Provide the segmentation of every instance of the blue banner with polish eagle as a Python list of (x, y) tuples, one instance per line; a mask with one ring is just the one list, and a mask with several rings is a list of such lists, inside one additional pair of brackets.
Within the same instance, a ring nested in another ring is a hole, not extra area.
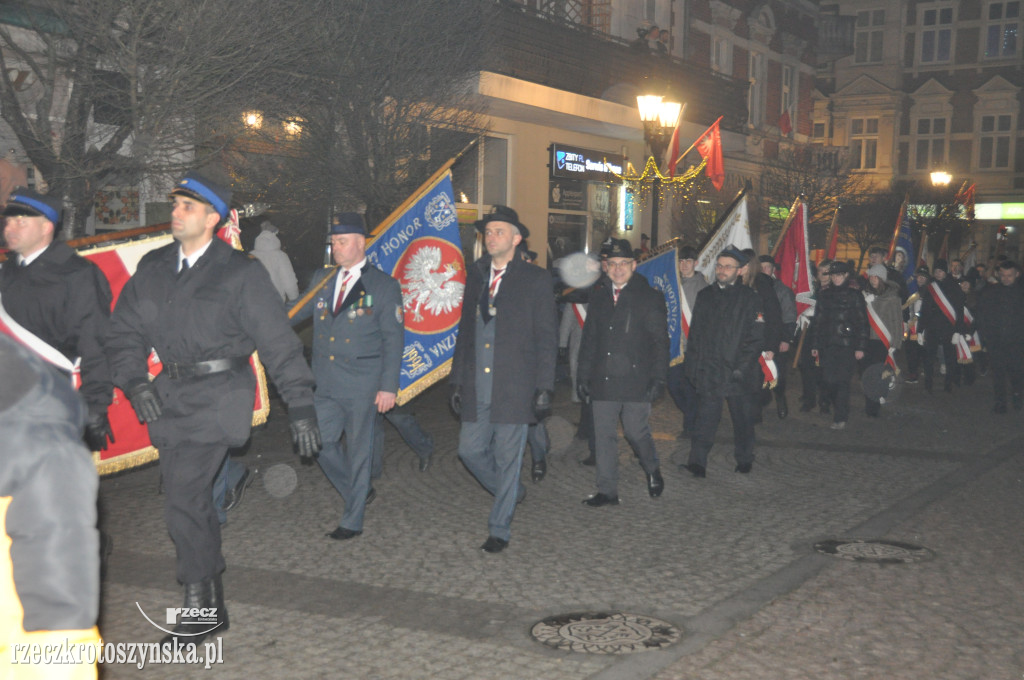
[(375, 230), (365, 252), (369, 262), (400, 282), (403, 291), (405, 338), (397, 403), (402, 405), (448, 375), (455, 346), (466, 278), (466, 273), (450, 171), (446, 171), (422, 186), (401, 211), (397, 211)]

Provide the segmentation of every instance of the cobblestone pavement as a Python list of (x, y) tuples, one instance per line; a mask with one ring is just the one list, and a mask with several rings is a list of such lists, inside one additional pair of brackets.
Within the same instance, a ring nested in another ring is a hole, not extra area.
[[(260, 473), (224, 529), (225, 585), (232, 626), (222, 637), (224, 661), (208, 671), (200, 667), (104, 665), (102, 677), (339, 678), (1024, 678), (1024, 549), (1020, 540), (1024, 431), (1020, 413), (993, 416), (988, 378), (955, 393), (926, 395), (920, 385), (908, 385), (878, 420), (865, 418), (857, 396), (848, 430), (832, 432), (826, 415), (795, 412), (780, 422), (771, 405), (758, 429), (757, 459), (751, 475), (734, 474), (726, 416), (704, 481), (676, 470), (690, 444), (676, 440), (681, 418), (667, 398), (655, 405), (653, 423), (667, 488), (661, 498), (649, 499), (642, 472), (625, 442), (621, 446), (620, 506), (592, 509), (579, 502), (594, 491), (594, 469), (577, 464), (586, 446), (570, 440), (578, 409), (560, 384), (555, 416), (549, 423), (553, 444), (547, 479), (528, 485), (528, 496), (517, 510), (510, 547), (497, 556), (481, 552), (491, 500), (456, 459), (457, 425), (447, 411), (443, 384), (416, 399), (417, 415), (438, 442), (433, 468), (420, 474), (415, 456), (388, 427), (384, 477), (375, 483), (379, 495), (367, 513), (364, 536), (341, 543), (324, 538), (341, 517), (341, 500), (317, 467), (300, 466), (288, 443), (286, 418), (279, 404), (243, 459)], [(155, 466), (102, 481), (103, 528), (114, 539), (103, 588), (100, 629), (107, 642), (155, 642), (162, 636), (140, 613), (159, 621), (166, 607), (180, 605), (181, 592), (174, 579), (173, 548), (164, 528)], [(551, 615), (585, 611), (621, 611), (666, 620), (684, 631), (678, 643), (658, 651), (618, 656), (558, 651), (530, 638), (532, 624)], [(814, 552), (813, 543), (826, 538), (883, 538), (925, 546), (936, 554), (929, 562), (884, 566), (843, 560)]]

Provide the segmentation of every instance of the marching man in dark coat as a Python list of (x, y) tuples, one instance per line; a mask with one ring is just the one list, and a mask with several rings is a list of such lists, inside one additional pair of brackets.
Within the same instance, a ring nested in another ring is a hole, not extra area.
[(765, 348), (764, 331), (765, 324), (758, 293), (739, 279), (742, 267), (748, 263), (749, 257), (732, 244), (718, 255), (715, 271), (716, 281), (699, 292), (694, 308), (685, 361), (685, 374), (693, 383), (698, 393), (698, 406), (688, 463), (682, 467), (698, 478), (705, 477), (708, 456), (721, 418), (724, 399), (728, 404), (733, 426), (735, 445), (736, 472), (749, 473), (752, 468), (754, 436), (752, 386), (762, 379), (758, 359)]
[[(289, 325), (284, 307), (263, 265), (213, 235), (228, 215), (231, 191), (196, 173), (188, 173), (172, 192), (171, 232), (176, 242), (145, 254), (120, 296), (110, 322), (107, 347), (114, 383), (124, 391), (141, 422), (147, 422), (151, 441), (159, 450), (165, 493), (165, 520), (177, 553), (177, 579), (185, 585), (184, 608), (192, 610), (217, 608), (215, 620), (184, 615), (165, 642), (197, 642), (211, 634), (227, 630), (229, 624), (221, 582), (225, 564), (221, 549), (220, 525), (212, 500), (213, 481), (230, 447), (242, 446), (250, 436), (256, 380), (248, 359), (256, 349), (289, 410), (292, 434), (301, 456), (313, 456), (321, 447), (313, 404), (313, 377), (303, 357), (301, 343)], [(148, 378), (147, 357), (153, 347), (164, 367), (152, 381)]]
[(651, 497), (661, 496), (664, 484), (649, 424), (652, 402), (661, 396), (666, 386), (669, 360), (669, 345), (665, 299), (662, 293), (652, 288), (643, 276), (635, 273), (636, 264), (629, 241), (614, 240), (607, 258), (607, 273), (612, 285), (598, 289), (591, 298), (580, 347), (577, 390), (582, 400), (592, 402), (595, 427), (597, 492), (582, 502), (592, 507), (618, 504), (618, 464), (617, 423), (621, 417), (625, 437), (637, 455), (647, 476), (648, 492)]
[[(314, 331), (312, 364), (317, 383), (315, 405), (323, 440), (323, 450), (318, 459), (321, 468), (345, 501), (344, 511), (337, 528), (327, 535), (334, 540), (347, 540), (362, 534), (365, 508), (376, 494), (370, 485), (375, 429), (379, 422), (377, 415), (393, 409), (399, 388), (399, 379), (404, 340), (403, 305), (399, 282), (369, 263), (365, 255), (366, 231), (362, 214), (346, 212), (334, 216), (330, 231), (332, 256), (339, 270), (322, 269), (314, 275), (310, 288), (315, 288), (325, 277), (334, 274), (333, 285), (329, 282), (293, 316), (293, 323), (314, 316)], [(340, 440), (343, 431), (346, 435), (346, 447), (342, 448)]]
[(11, 194), (4, 212), (4, 238), (12, 253), (0, 270), (0, 291), (3, 307), (16, 322), (61, 353), (72, 362), (80, 357), (81, 395), (88, 405), (85, 439), (91, 450), (102, 450), (113, 437), (107, 414), (113, 395), (113, 388), (103, 342), (110, 316), (111, 293), (108, 282), (96, 265), (79, 255), (63, 242), (54, 240), (60, 220), (62, 206), (58, 198), (17, 187)]
[(831, 285), (820, 292), (809, 332), (812, 356), (820, 362), (825, 389), (834, 407), (832, 430), (845, 430), (849, 414), (850, 384), (859, 360), (863, 359), (868, 337), (869, 328), (865, 300), (862, 293), (851, 278), (852, 268), (846, 262), (834, 262), (830, 268)]
[(550, 414), (557, 354), (557, 324), (552, 282), (548, 272), (515, 256), (516, 246), (529, 234), (515, 211), (505, 206), (497, 206), (475, 226), (483, 234), (487, 254), (467, 267), (467, 282), (450, 378), (452, 410), (461, 421), (459, 456), (471, 473), (496, 498), (489, 518), (489, 537), (480, 549), (497, 554), (508, 546), (515, 505), (526, 493), (519, 479), (528, 426)]

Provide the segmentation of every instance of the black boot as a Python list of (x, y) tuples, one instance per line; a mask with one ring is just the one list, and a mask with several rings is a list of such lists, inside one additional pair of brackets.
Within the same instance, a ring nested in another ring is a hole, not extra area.
[(177, 623), (170, 633), (161, 640), (161, 645), (183, 645), (191, 643), (197, 644), (212, 634), (226, 631), (229, 625), (227, 612), (224, 602), (220, 575), (194, 583), (185, 583), (185, 594), (182, 608), (189, 611), (179, 614)]
[(788, 415), (788, 405), (784, 394), (776, 394), (777, 412), (779, 419), (785, 419)]

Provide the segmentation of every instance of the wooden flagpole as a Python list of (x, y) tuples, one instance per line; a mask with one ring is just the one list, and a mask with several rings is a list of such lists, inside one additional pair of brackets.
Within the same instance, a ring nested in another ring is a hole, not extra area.
[(794, 200), (781, 231), (770, 254), (773, 259), (776, 255), (787, 232), (795, 216), (799, 204), (802, 203), (803, 197), (804, 196), (800, 195)]
[[(394, 210), (380, 223), (373, 229), (370, 235), (371, 240), (392, 224), (416, 201), (426, 188), (431, 186), (439, 180), (451, 167), (454, 163), (479, 142), (482, 136), (478, 136), (464, 147), (460, 152), (448, 160), (411, 194), (399, 207)], [(288, 312), (288, 319), (293, 318), (328, 282), (332, 281), (338, 270), (335, 265), (332, 272), (326, 276), (313, 288), (304, 295)]]

